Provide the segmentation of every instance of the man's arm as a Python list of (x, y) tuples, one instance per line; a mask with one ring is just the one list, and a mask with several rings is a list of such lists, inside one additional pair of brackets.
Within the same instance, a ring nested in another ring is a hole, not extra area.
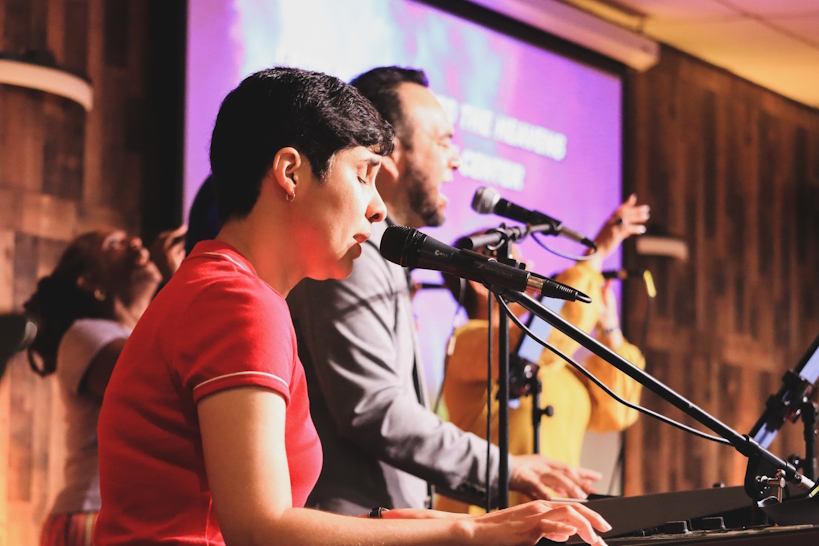
[[(393, 270), (380, 256), (374, 245), (366, 244), (351, 277), (343, 281), (308, 282), (294, 290), (290, 302), (299, 335), (300, 353), (309, 355), (321, 390), (339, 433), (363, 450), (397, 468), (435, 484), (444, 494), (479, 504), (485, 494), (486, 442), (441, 420), (418, 401), (411, 382), (414, 330), (407, 287), (401, 270)], [(491, 488), (493, 498), (497, 493), (498, 471), (498, 449), (493, 445), (490, 456)]]

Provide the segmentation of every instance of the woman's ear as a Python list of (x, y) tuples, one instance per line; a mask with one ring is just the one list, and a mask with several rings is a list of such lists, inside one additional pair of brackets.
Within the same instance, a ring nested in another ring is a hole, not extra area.
[(101, 284), (93, 281), (86, 275), (79, 276), (76, 282), (78, 289), (90, 295), (94, 296), (95, 299), (101, 302), (106, 300), (108, 294)]
[(291, 147), (286, 147), (279, 150), (275, 156), (271, 167), (266, 178), (276, 186), (282, 198), (287, 201), (291, 201), (295, 198), (298, 181), (297, 171), (302, 165), (304, 160), (299, 151)]
[(82, 275), (77, 278), (76, 283), (77, 287), (81, 290), (88, 293), (93, 293), (98, 287), (98, 285), (90, 280), (86, 275)]

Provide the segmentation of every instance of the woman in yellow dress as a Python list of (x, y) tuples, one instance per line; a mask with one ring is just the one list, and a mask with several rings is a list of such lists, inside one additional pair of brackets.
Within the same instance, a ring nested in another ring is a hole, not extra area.
[[(578, 467), (585, 430), (600, 432), (622, 431), (635, 422), (638, 413), (620, 404), (552, 352), (545, 350), (540, 355), (538, 373), (542, 383), (541, 404), (552, 406), (555, 415), (541, 420), (540, 454), (557, 462)], [(621, 332), (616, 300), (610, 281), (602, 277), (602, 263), (631, 235), (643, 233), (650, 212), (647, 205), (637, 205), (636, 196), (632, 195), (618, 207), (602, 227), (595, 240), (598, 252), (588, 260), (579, 262), (555, 278), (592, 297), (593, 303), (565, 302), (560, 316), (588, 333), (594, 330), (599, 341), (642, 369), (646, 361), (638, 348), (627, 341)], [(455, 331), (448, 344), (446, 374), (443, 393), (451, 421), (464, 430), (485, 438), (487, 413), (486, 372), (488, 312), (487, 288), (476, 282), (459, 283), (452, 277), (446, 280), (456, 297), (460, 296), (469, 320)], [(523, 397), (519, 407), (509, 411), (510, 454), (518, 455), (533, 453), (532, 397)], [(642, 386), (597, 356), (591, 355), (582, 365), (621, 397), (631, 402), (639, 401)], [(579, 344), (553, 329), (547, 342), (571, 357), (578, 350)], [(439, 497), (437, 509), (458, 512), (481, 513), (484, 509)], [(493, 443), (498, 441), (498, 402), (493, 391), (492, 423)], [(511, 506), (529, 500), (514, 492), (509, 495)], [(514, 325), (511, 329), (511, 347), (517, 342), (520, 332)], [(497, 355), (493, 355), (493, 373), (497, 379)], [(462, 285), (465, 292), (458, 295)]]

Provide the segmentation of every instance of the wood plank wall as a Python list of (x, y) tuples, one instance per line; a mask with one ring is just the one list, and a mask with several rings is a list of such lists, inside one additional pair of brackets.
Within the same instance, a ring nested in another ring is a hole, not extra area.
[[(120, 228), (132, 233), (155, 233), (177, 221), (173, 213), (162, 216), (156, 210), (173, 210), (179, 202), (160, 203), (161, 199), (181, 190), (181, 151), (168, 143), (182, 128), (163, 126), (158, 120), (163, 115), (172, 125), (173, 115), (182, 116), (181, 109), (169, 115), (157, 105), (174, 105), (182, 88), (171, 79), (161, 80), (157, 68), (184, 55), (184, 48), (159, 52), (168, 21), (182, 24), (170, 41), (184, 42), (183, 2), (132, 0), (0, 0), (0, 51), (50, 50), (60, 66), (91, 79), (94, 90), (95, 109), (89, 112), (69, 100), (35, 91), (0, 84), (0, 312), (19, 311), (36, 286), (37, 279), (51, 271), (68, 241), (81, 232), (93, 229)], [(0, 546), (32, 545), (38, 543), (40, 527), (62, 480), (63, 436), (62, 407), (54, 381), (33, 375), (23, 354), (16, 356), (0, 384)], [(178, 156), (167, 170), (156, 160), (158, 147)]]
[[(765, 399), (779, 388), (782, 374), (793, 367), (819, 330), (819, 111), (795, 103), (673, 49), (663, 47), (660, 64), (645, 73), (626, 76), (625, 105), (626, 188), (652, 207), (651, 230), (685, 238), (691, 255), (687, 262), (637, 256), (632, 245), (626, 246), (626, 263), (652, 270), (659, 293), (653, 305), (646, 346), (647, 371), (743, 434), (748, 432), (763, 411)], [(731, 449), (702, 440), (643, 417), (626, 435), (625, 491), (629, 494), (682, 490), (710, 486), (714, 483), (742, 484), (746, 460)], [(642, 283), (628, 281), (625, 294), (625, 325), (631, 339), (640, 340), (645, 320), (647, 299)], [(786, 427), (771, 448), (780, 456), (804, 452), (800, 423)], [(648, 407), (678, 418), (682, 414), (650, 393), (643, 398)]]

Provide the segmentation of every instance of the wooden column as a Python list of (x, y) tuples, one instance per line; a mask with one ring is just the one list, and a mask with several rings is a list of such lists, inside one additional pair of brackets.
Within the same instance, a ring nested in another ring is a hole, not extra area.
[[(80, 233), (94, 229), (116, 228), (139, 234), (170, 227), (175, 218), (159, 218), (152, 210), (147, 224), (143, 195), (166, 196), (145, 173), (162, 172), (153, 136), (163, 132), (178, 133), (182, 125), (149, 128), (148, 121), (157, 117), (150, 106), (168, 100), (155, 95), (163, 86), (149, 80), (158, 76), (151, 59), (159, 58), (156, 48), (173, 32), (184, 41), (184, 2), (147, 2), (140, 0), (0, 0), (0, 51), (15, 53), (27, 50), (50, 50), (59, 66), (92, 80), (95, 107), (89, 112), (69, 100), (40, 92), (0, 84), (0, 312), (19, 311), (34, 289), (39, 278), (51, 271), (68, 241)], [(16, 356), (0, 383), (0, 546), (38, 544), (40, 528), (62, 481), (64, 430), (61, 400), (53, 379), (42, 379), (29, 370), (25, 355)], [(153, 21), (162, 20), (162, 12), (171, 9), (180, 25), (157, 38)], [(165, 82), (172, 91), (179, 91), (185, 67), (178, 67), (179, 79)], [(184, 51), (164, 51), (168, 58), (181, 59)], [(163, 203), (168, 210), (178, 205)]]

